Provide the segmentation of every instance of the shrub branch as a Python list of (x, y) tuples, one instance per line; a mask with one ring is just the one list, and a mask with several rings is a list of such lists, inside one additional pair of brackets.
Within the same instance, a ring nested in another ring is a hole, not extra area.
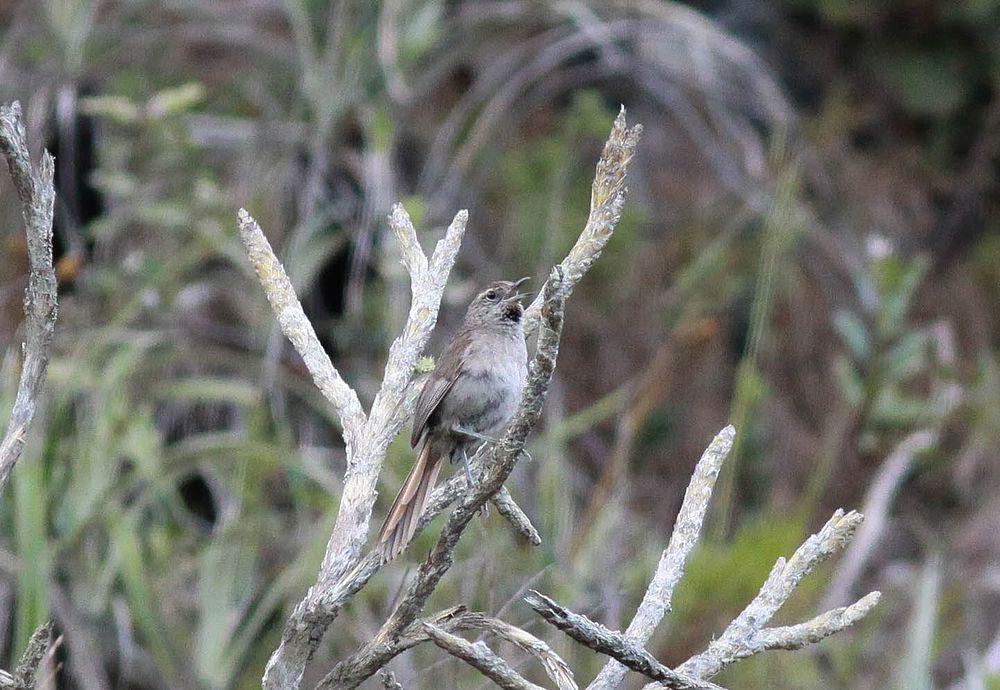
[(57, 314), (57, 284), (52, 259), (52, 230), (55, 193), (53, 181), (55, 159), (44, 150), (36, 168), (31, 161), (19, 103), (15, 101), (8, 106), (0, 106), (0, 152), (6, 161), (10, 176), (21, 202), (29, 265), (29, 276), (24, 302), (26, 336), (23, 346), (23, 362), (16, 396), (6, 433), (0, 444), (0, 492), (6, 487), (12, 471), (20, 456), (37, 406), (37, 399), (44, 381)]

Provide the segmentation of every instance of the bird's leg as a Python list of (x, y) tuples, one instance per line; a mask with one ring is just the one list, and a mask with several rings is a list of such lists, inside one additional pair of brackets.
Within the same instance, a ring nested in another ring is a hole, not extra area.
[[(485, 442), (498, 443), (498, 439), (465, 428), (460, 425), (456, 425), (451, 428), (454, 433), (467, 436), (471, 438)], [(521, 452), (527, 459), (530, 463), (532, 461), (532, 457), (526, 449), (522, 448)]]
[[(461, 449), (461, 457), (464, 469), (467, 485), (467, 495), (471, 495), (473, 493), (475, 486), (466, 449)], [(488, 503), (484, 503), (479, 511), (483, 516), (488, 517), (489, 513)]]
[(463, 427), (460, 425), (456, 425), (452, 427), (452, 431), (457, 434), (464, 435), (474, 439), (486, 442), (497, 443), (497, 439)]
[(474, 483), (466, 450), (463, 448), (461, 451), (462, 460), (467, 483), (467, 492), (471, 493), (474, 487)]

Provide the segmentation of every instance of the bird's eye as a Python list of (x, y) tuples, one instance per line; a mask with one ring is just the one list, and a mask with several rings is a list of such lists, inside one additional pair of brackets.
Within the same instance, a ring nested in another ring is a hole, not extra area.
[(490, 289), (492, 290), (487, 291), (485, 295), (486, 298), (491, 301), (495, 301), (498, 297), (498, 294), (496, 290)]

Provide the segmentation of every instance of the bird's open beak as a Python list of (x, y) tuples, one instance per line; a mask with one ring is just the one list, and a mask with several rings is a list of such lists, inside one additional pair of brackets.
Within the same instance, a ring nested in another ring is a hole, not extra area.
[(517, 288), (524, 283), (531, 279), (529, 277), (523, 277), (512, 284), (509, 289), (506, 297), (504, 301), (506, 302), (515, 301), (519, 301), (528, 295), (525, 293), (517, 292)]

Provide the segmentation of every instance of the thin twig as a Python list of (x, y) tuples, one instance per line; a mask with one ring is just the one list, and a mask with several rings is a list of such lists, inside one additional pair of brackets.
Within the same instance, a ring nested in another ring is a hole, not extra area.
[(482, 642), (470, 643), (462, 638), (447, 632), (425, 621), (423, 627), (431, 640), (442, 649), (467, 663), (505, 690), (545, 690), (539, 686), (527, 681), (511, 668), (507, 662), (493, 652)]
[(16, 396), (8, 427), (0, 445), (0, 493), (7, 484), (12, 471), (21, 454), (37, 404), (37, 399), (44, 381), (57, 314), (57, 283), (52, 261), (52, 229), (55, 194), (53, 181), (55, 160), (44, 150), (36, 168), (32, 165), (19, 103), (15, 101), (10, 106), (0, 106), (0, 152), (6, 160), (11, 179), (21, 201), (29, 264), (29, 277), (24, 302), (26, 321), (26, 336), (23, 348), (23, 362)]
[(809, 621), (794, 625), (762, 629), (755, 637), (756, 647), (751, 653), (772, 649), (796, 650), (817, 642), (838, 632), (860, 620), (877, 604), (881, 597), (880, 591), (873, 591), (850, 606), (840, 607), (819, 615)]
[[(626, 181), (628, 167), (635, 152), (642, 129), (641, 125), (627, 126), (625, 109), (622, 105), (596, 167), (591, 196), (591, 207), (586, 225), (573, 247), (560, 264), (564, 276), (566, 297), (570, 295), (573, 288), (599, 257), (614, 231), (620, 218), (627, 192)], [(525, 312), (525, 332), (530, 333), (537, 327), (543, 296), (539, 293)]]
[(563, 659), (544, 642), (526, 631), (496, 618), (479, 613), (469, 612), (458, 617), (455, 623), (463, 628), (479, 630), (492, 634), (515, 645), (537, 659), (547, 674), (556, 684), (559, 690), (578, 690), (572, 671)]
[(511, 524), (515, 531), (526, 539), (533, 545), (537, 546), (542, 543), (540, 535), (528, 517), (518, 505), (505, 487), (501, 487), (500, 491), (490, 500), (498, 510), (496, 511)]
[(302, 358), (314, 382), (326, 399), (332, 404), (340, 419), (349, 452), (359, 443), (366, 417), (356, 393), (343, 379), (320, 342), (311, 323), (304, 312), (290, 280), (259, 225), (246, 210), (241, 208), (238, 213), (240, 235), (250, 262), (261, 284), (282, 331)]

